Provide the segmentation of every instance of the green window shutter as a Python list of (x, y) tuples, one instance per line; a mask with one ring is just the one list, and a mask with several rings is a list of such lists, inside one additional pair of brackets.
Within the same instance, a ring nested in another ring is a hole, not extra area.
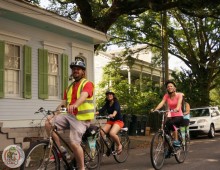
[(38, 52), (38, 90), (39, 98), (42, 99), (47, 99), (48, 97), (48, 51), (43, 49), (39, 49)]
[(24, 61), (23, 59), (24, 63), (24, 83), (23, 87), (24, 93), (24, 98), (30, 99), (32, 96), (32, 51), (31, 47), (25, 46), (24, 47)]
[(4, 96), (4, 63), (5, 49), (5, 43), (2, 41), (0, 41), (0, 98), (3, 98)]
[(62, 54), (61, 63), (62, 67), (61, 65), (62, 68), (61, 73), (61, 84), (62, 82), (61, 91), (62, 97), (63, 99), (64, 91), (68, 86), (68, 77), (69, 79), (68, 74), (68, 67), (69, 69), (68, 64), (68, 56), (66, 54)]

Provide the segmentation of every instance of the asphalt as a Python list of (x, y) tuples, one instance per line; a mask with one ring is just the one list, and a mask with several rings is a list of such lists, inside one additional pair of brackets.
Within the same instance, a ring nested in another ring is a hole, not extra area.
[[(130, 149), (142, 148), (146, 148), (150, 147), (150, 143), (152, 138), (152, 134), (151, 134), (147, 136), (129, 136), (130, 142)], [(1, 157), (0, 160), (0, 170), (11, 170), (11, 168), (6, 167), (2, 161)], [(13, 169), (15, 170), (19, 170), (19, 168), (15, 168), (17, 169)], [(2, 155), (2, 152), (0, 152), (0, 155)]]
[(131, 142), (130, 145), (130, 149), (141, 148), (146, 148), (150, 146), (151, 138), (152, 140), (152, 136), (151, 134), (147, 136), (129, 136)]

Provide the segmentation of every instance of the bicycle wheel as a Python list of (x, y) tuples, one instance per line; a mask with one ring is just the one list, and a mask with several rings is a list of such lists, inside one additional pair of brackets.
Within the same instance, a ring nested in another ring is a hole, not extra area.
[(185, 149), (188, 153), (190, 146), (190, 134), (187, 132), (185, 136)]
[(100, 146), (98, 142), (96, 142), (96, 148), (95, 152), (92, 152), (89, 147), (88, 141), (87, 140), (85, 147), (83, 148), (84, 150), (85, 164), (88, 170), (89, 169), (94, 169), (98, 170), (100, 169), (101, 157), (101, 153)]
[(181, 146), (180, 147), (176, 147), (175, 150), (175, 158), (178, 163), (183, 163), (184, 162), (186, 158), (187, 148), (187, 143), (185, 140), (185, 145), (183, 144), (182, 137), (180, 132), (178, 132), (178, 137), (181, 142)]
[[(30, 146), (30, 147), (26, 152), (26, 156), (24, 161), (21, 167), (21, 170), (46, 170), (44, 169), (51, 170), (59, 170), (60, 168), (60, 160), (59, 160), (57, 152), (55, 148), (52, 148), (51, 152), (50, 153), (50, 148), (48, 147), (49, 143), (49, 141), (39, 141)], [(52, 160), (48, 159), (52, 157), (54, 157), (54, 159)]]
[[(118, 136), (119, 136), (120, 141), (122, 145), (122, 152), (119, 154), (116, 153), (113, 155), (115, 160), (119, 163), (122, 163), (126, 161), (129, 155), (130, 144), (130, 140), (127, 134), (127, 133), (120, 132)], [(114, 151), (116, 151), (117, 150), (116, 145), (114, 142)]]
[(164, 142), (165, 142), (163, 137), (161, 133), (159, 132), (157, 132), (152, 139), (151, 142), (150, 154), (152, 166), (157, 170), (161, 169), (163, 166), (165, 158), (164, 148), (165, 146)]

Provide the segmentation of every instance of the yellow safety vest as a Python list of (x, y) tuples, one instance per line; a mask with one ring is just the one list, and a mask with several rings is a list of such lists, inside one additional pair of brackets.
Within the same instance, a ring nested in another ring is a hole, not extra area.
[[(90, 120), (94, 119), (94, 107), (93, 96), (91, 97), (86, 99), (78, 108), (78, 113), (76, 114), (76, 118), (79, 120)], [(85, 84), (89, 81), (84, 78), (80, 80), (80, 84), (77, 91), (77, 99), (79, 98), (82, 91), (85, 85)], [(71, 84), (67, 89), (67, 104), (68, 106), (71, 102), (72, 98), (72, 88), (73, 84)]]

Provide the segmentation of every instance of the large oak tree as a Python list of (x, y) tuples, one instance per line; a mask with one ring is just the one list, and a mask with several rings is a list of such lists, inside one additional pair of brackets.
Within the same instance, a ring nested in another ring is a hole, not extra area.
[[(192, 71), (193, 76), (196, 80), (197, 86), (199, 104), (202, 105), (208, 105), (210, 101), (209, 92), (215, 86), (214, 81), (219, 74), (219, 48), (219, 28), (220, 0), (213, 1), (201, 0), (142, 0), (50, 0), (54, 4), (48, 8), (54, 11), (73, 20), (78, 20), (83, 24), (108, 34), (113, 35), (118, 35), (119, 39), (116, 38), (114, 42), (121, 41), (133, 41), (133, 43), (147, 43), (152, 46), (161, 48), (160, 29), (159, 31), (160, 24), (157, 19), (158, 16), (152, 14), (153, 11), (158, 13), (164, 10), (171, 11), (170, 15), (176, 19), (176, 25), (169, 25), (169, 52), (184, 61)], [(138, 23), (143, 24), (144, 28), (143, 32), (139, 32)], [(175, 29), (180, 26), (183, 29)], [(143, 14), (142, 18), (139, 17)]]
[[(113, 24), (117, 21), (120, 16), (125, 15), (138, 15), (149, 10), (157, 12), (161, 11), (175, 8), (186, 14), (193, 16), (205, 17), (210, 16), (215, 18), (219, 18), (220, 10), (220, 0), (211, 1), (203, 0), (48, 0), (54, 3), (53, 4), (50, 9), (71, 19), (75, 20), (78, 15), (81, 19), (82, 24), (89, 26), (105, 33), (106, 33)], [(39, 3), (39, 0), (25, 0), (29, 2)], [(57, 4), (61, 5), (58, 8)]]

